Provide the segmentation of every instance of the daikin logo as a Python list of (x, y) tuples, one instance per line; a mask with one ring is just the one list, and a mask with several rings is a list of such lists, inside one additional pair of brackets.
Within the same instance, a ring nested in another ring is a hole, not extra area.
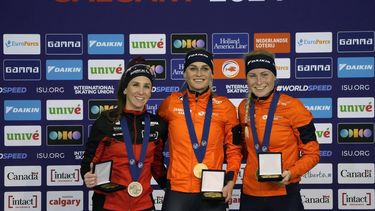
[(338, 98), (337, 100), (337, 104), (338, 118), (373, 118), (374, 116), (374, 98), (372, 97), (359, 97), (357, 98)]
[(100, 54), (108, 54), (112, 55), (119, 54), (124, 54), (124, 35), (122, 34), (89, 34), (88, 37), (88, 54), (93, 54), (91, 55)]
[(304, 104), (307, 109), (313, 114), (314, 118), (332, 118), (332, 98), (300, 98), (300, 99)]
[(81, 100), (47, 100), (46, 105), (47, 109), (46, 114), (47, 112), (47, 120), (82, 120), (83, 118), (83, 101)]
[(339, 57), (338, 60), (338, 78), (373, 78), (374, 76), (374, 57)]
[(338, 42), (337, 44), (338, 52), (344, 53), (349, 52), (374, 52), (374, 35), (375, 35), (374, 31), (343, 31), (337, 33), (337, 38)]
[(46, 72), (46, 76), (47, 80), (82, 80), (83, 78), (83, 64), (82, 60), (47, 60), (46, 63), (46, 67), (47, 71)]
[(16, 121), (23, 120), (41, 120), (41, 101), (39, 100), (5, 100), (4, 103), (4, 119), (8, 121), (9, 120), (18, 120)]

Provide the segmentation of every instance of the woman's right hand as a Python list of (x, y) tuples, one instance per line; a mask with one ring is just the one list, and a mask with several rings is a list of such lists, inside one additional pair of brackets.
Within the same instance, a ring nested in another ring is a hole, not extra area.
[(91, 188), (95, 186), (96, 184), (96, 176), (93, 172), (93, 163), (91, 163), (90, 166), (90, 171), (85, 174), (84, 176), (84, 180), (86, 187)]

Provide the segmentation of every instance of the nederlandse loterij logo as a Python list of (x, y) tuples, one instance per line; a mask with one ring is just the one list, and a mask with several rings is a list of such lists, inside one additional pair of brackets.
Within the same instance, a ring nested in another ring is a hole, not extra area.
[(290, 38), (290, 33), (254, 33), (254, 50), (266, 50), (275, 53), (290, 53), (290, 43), (291, 45)]
[(337, 51), (341, 53), (352, 52), (374, 52), (374, 38), (375, 32), (373, 31), (342, 31), (337, 33)]
[(118, 80), (121, 78), (123, 71), (124, 73), (125, 64), (124, 60), (88, 60), (88, 79), (91, 80)]
[(46, 79), (49, 80), (82, 80), (83, 78), (83, 64), (82, 60), (47, 60), (46, 63)]
[(295, 36), (295, 49), (296, 53), (331, 53), (332, 51), (332, 32), (297, 32)]
[(331, 57), (307, 57), (305, 58), (296, 58), (295, 61), (295, 77), (298, 79), (303, 79), (322, 78), (332, 78), (333, 76), (333, 62)]
[(41, 120), (41, 101), (39, 100), (4, 100), (4, 120), (9, 121), (36, 120)]
[(3, 77), (5, 81), (37, 81), (41, 80), (41, 60), (37, 59), (4, 59), (3, 62)]
[(130, 54), (165, 54), (166, 52), (166, 35), (164, 34), (130, 34), (129, 37), (129, 50)]
[(98, 54), (109, 55), (115, 55), (124, 54), (124, 35), (122, 34), (88, 34), (88, 54), (94, 55)]
[(7, 146), (41, 146), (42, 135), (41, 126), (39, 125), (24, 125), (20, 126), (16, 125), (7, 125), (5, 126), (4, 127), (4, 145)]
[(374, 98), (372, 97), (353, 97), (349, 98), (338, 98), (337, 101), (337, 112), (338, 118), (374, 118)]
[(47, 100), (46, 103), (46, 116), (47, 120), (83, 120), (83, 100)]
[(339, 57), (337, 60), (337, 66), (338, 68), (337, 73), (337, 77), (340, 78), (373, 78), (374, 76), (374, 57)]
[(212, 52), (215, 54), (243, 54), (249, 52), (249, 33), (213, 33), (212, 36)]
[(46, 54), (49, 55), (82, 55), (83, 53), (83, 35), (81, 34), (46, 34), (45, 37), (45, 42)]
[(41, 52), (41, 41), (40, 34), (3, 34), (3, 54), (6, 55), (39, 55)]

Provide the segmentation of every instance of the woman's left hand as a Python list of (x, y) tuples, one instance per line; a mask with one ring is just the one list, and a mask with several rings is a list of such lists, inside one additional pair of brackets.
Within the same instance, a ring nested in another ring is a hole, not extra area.
[(235, 185), (233, 181), (231, 180), (232, 181), (228, 181), (227, 183), (223, 188), (223, 196), (225, 199), (226, 204), (231, 198), (232, 197), (232, 193), (234, 186)]
[(284, 185), (288, 185), (289, 183), (290, 178), (291, 180), (292, 175), (290, 171), (288, 170), (284, 170), (286, 171), (283, 171), (282, 175), (283, 179), (279, 182)]

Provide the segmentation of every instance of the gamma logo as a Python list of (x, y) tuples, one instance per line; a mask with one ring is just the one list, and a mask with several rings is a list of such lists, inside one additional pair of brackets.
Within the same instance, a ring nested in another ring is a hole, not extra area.
[(83, 126), (79, 125), (65, 125), (63, 126), (47, 126), (47, 145), (50, 146), (65, 146), (69, 145), (70, 146), (74, 145), (75, 146), (79, 146), (83, 145)]
[(338, 126), (338, 143), (343, 144), (365, 144), (374, 143), (374, 124), (372, 123), (339, 123)]
[(103, 111), (105, 111), (113, 109), (117, 107), (117, 101), (115, 100), (90, 100), (88, 101), (89, 107), (89, 118), (90, 120), (94, 120), (98, 118)]
[(147, 61), (146, 59), (146, 64), (150, 65), (152, 71), (153, 70), (155, 72), (156, 76), (155, 80), (165, 80), (166, 78), (166, 60), (158, 60), (148, 59)]
[(41, 60), (37, 59), (29, 59), (25, 60), (15, 59), (4, 59), (3, 64), (3, 77), (5, 81), (37, 81), (41, 80)]
[(81, 34), (46, 34), (45, 38), (46, 42), (46, 54), (49, 55), (82, 55), (83, 51), (82, 42), (83, 44), (83, 35)]
[(332, 58), (328, 57), (324, 58), (325, 57), (319, 57), (321, 58), (315, 57), (317, 58), (296, 58), (295, 62), (296, 64), (295, 72), (296, 76), (294, 76), (298, 79), (304, 79), (323, 78), (332, 78), (333, 74), (333, 63)]
[(198, 48), (202, 48), (207, 49), (207, 34), (171, 34), (171, 53), (174, 54), (183, 54), (193, 49)]
[(351, 52), (374, 52), (374, 31), (343, 31), (337, 33), (337, 44), (338, 52), (342, 53)]

